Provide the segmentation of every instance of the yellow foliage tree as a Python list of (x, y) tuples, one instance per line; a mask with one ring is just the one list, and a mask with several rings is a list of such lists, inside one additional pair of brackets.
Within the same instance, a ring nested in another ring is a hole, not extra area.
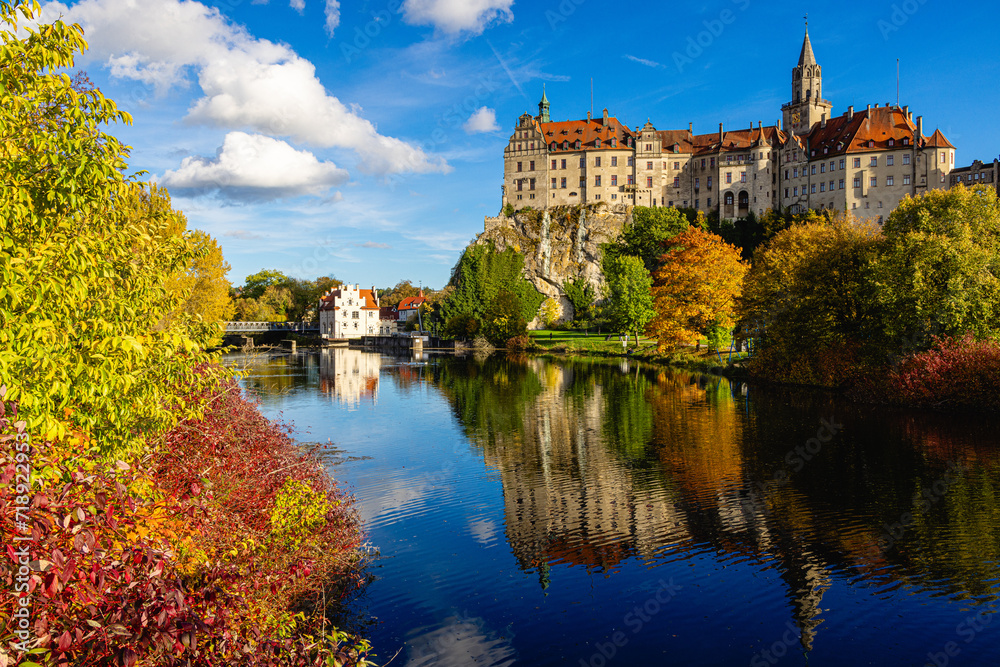
[(732, 328), (734, 321), (734, 301), (741, 291), (743, 279), (750, 266), (741, 261), (740, 250), (717, 235), (692, 227), (664, 243), (670, 247), (661, 257), (660, 267), (654, 275), (653, 293), (656, 315), (647, 330), (658, 339), (660, 349), (694, 342), (697, 338), (708, 333), (710, 327)]

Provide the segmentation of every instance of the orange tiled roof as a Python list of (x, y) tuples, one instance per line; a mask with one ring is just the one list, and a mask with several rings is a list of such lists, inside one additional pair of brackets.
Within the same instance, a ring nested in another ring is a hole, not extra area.
[[(339, 306), (334, 306), (335, 300), (343, 298), (343, 292), (340, 288), (332, 291), (328, 294), (321, 298), (320, 310), (340, 310)], [(359, 296), (363, 301), (363, 305), (358, 304), (361, 310), (378, 310), (374, 296), (371, 289), (363, 289), (359, 291)]]
[(876, 150), (889, 150), (904, 146), (904, 139), (912, 144), (940, 147), (955, 148), (938, 129), (929, 138), (917, 136), (916, 126), (900, 108), (887, 106), (873, 108), (857, 112), (850, 120), (846, 114), (830, 119), (825, 128), (817, 125), (808, 136), (808, 143), (810, 151), (816, 150), (816, 157)]
[[(599, 118), (540, 123), (543, 139), (550, 147), (554, 141), (557, 147), (556, 152), (562, 151), (563, 141), (569, 142), (567, 150), (576, 150), (575, 143), (578, 139), (581, 143), (581, 150), (614, 150), (626, 148), (626, 139), (632, 136), (632, 132), (614, 117), (609, 117), (607, 126), (603, 126), (603, 117)], [(600, 148), (596, 148), (596, 143), (598, 139), (602, 140)], [(615, 139), (617, 145), (613, 147), (610, 139)]]
[(398, 311), (415, 309), (428, 300), (422, 296), (406, 297), (398, 304), (397, 309)]

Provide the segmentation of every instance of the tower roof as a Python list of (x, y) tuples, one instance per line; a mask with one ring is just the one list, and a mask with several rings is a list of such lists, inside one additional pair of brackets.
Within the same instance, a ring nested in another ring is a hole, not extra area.
[(808, 28), (806, 30), (798, 64), (800, 67), (804, 65), (813, 65), (817, 64), (811, 44), (808, 32)]
[(540, 104), (546, 105), (550, 104), (546, 94), (544, 83), (543, 86), (543, 95), (541, 99)]

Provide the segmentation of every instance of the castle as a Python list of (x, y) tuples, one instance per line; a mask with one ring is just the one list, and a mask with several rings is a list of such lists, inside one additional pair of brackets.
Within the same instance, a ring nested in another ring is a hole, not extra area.
[(832, 103), (822, 97), (822, 70), (815, 58), (807, 27), (797, 66), (792, 69), (792, 100), (782, 106), (782, 120), (773, 125), (726, 131), (720, 122), (718, 132), (694, 135), (691, 123), (686, 130), (657, 130), (650, 122), (631, 130), (604, 109), (602, 117), (552, 122), (549, 101), (544, 91), (536, 115), (522, 114), (504, 152), (503, 206), (540, 208), (597, 203), (689, 207), (730, 220), (770, 209), (785, 209), (795, 214), (810, 209), (836, 209), (881, 222), (903, 197), (950, 186), (948, 175), (955, 165), (955, 148), (938, 129), (926, 137), (921, 116), (915, 119), (907, 106), (877, 104), (832, 117)]

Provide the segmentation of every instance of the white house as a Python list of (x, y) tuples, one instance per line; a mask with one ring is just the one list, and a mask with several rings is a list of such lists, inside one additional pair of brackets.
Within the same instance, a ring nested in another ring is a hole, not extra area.
[(364, 335), (378, 335), (380, 331), (379, 306), (378, 295), (375, 289), (360, 289), (359, 285), (343, 285), (339, 288), (329, 291), (320, 299), (319, 310), (321, 337), (337, 339), (358, 338)]

